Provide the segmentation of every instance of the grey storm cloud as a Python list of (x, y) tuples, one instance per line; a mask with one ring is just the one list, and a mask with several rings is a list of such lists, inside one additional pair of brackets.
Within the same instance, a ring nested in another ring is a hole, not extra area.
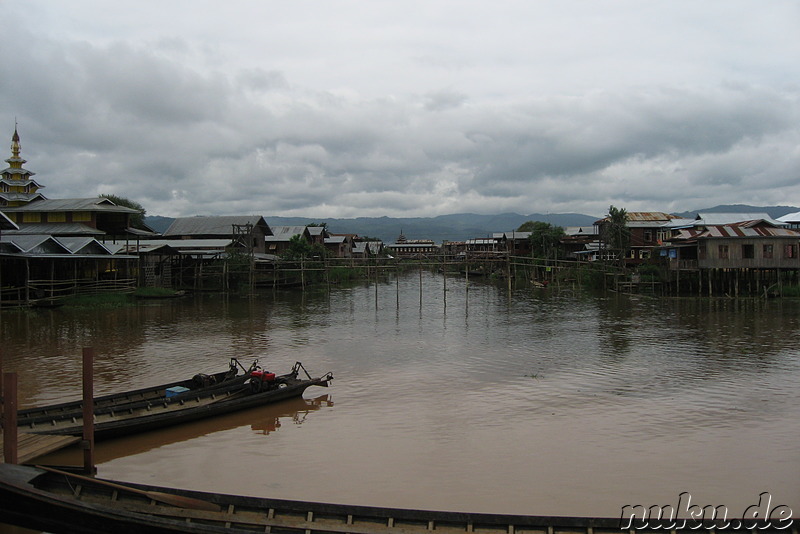
[[(570, 48), (542, 29), (541, 59), (522, 51), (488, 47), (486, 37), (471, 41), (440, 13), (405, 33), (385, 21), (387, 33), (373, 26), (357, 36), (353, 51), (339, 34), (328, 43), (336, 55), (304, 38), (281, 45), (277, 35), (289, 39), (286, 28), (273, 27), (275, 35), (255, 48), (254, 59), (246, 61), (229, 51), (238, 39), (181, 34), (143, 38), (136, 33), (83, 37), (68, 31), (35, 34), (22, 1), (10, 3), (23, 16), (1, 52), (0, 120), (10, 137), (16, 117), (26, 158), (51, 199), (112, 193), (138, 200), (151, 214), (174, 215), (249, 213), (327, 217), (436, 215), (455, 212), (562, 211), (602, 214), (609, 204), (626, 202), (629, 209), (691, 209), (713, 203), (741, 203), (757, 197), (767, 203), (790, 203), (800, 195), (800, 80), (769, 68), (772, 57), (752, 74), (731, 72), (694, 79), (703, 69), (694, 63), (672, 83), (670, 75), (693, 56), (683, 49), (655, 64), (634, 54), (603, 58), (603, 42)], [(760, 64), (753, 50), (736, 49), (718, 56), (739, 66)], [(647, 45), (665, 55), (670, 43), (696, 44), (662, 34)], [(335, 66), (325, 84), (314, 78), (328, 57)], [(275, 16), (299, 29), (304, 23), (289, 11)], [(307, 26), (322, 31), (321, 19), (312, 18)], [(718, 43), (697, 53), (705, 61)], [(606, 47), (627, 44), (606, 36)], [(593, 84), (585, 80), (604, 72), (606, 78)], [(562, 12), (552, 16), (555, 24), (568, 20)], [(355, 78), (343, 85), (342, 68)], [(768, 39), (764, 33), (747, 33), (750, 39)], [(355, 46), (376, 38), (376, 47)], [(247, 46), (248, 26), (243, 26), (241, 38)], [(398, 81), (395, 86), (381, 86), (382, 79)], [(645, 27), (631, 30), (631, 36), (642, 36)], [(33, 2), (43, 13), (50, 6)], [(236, 1), (231, 13), (245, 8)]]

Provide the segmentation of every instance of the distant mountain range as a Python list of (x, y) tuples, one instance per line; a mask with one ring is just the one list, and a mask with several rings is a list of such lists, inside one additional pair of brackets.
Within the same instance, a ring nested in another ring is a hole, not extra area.
[[(347, 219), (263, 216), (269, 226), (285, 226), (306, 225), (312, 223), (327, 223), (328, 230), (333, 233), (344, 234), (354, 234), (377, 238), (387, 243), (393, 243), (401, 233), (409, 239), (431, 239), (438, 243), (445, 241), (459, 241), (490, 236), (494, 233), (514, 230), (527, 221), (539, 221), (562, 227), (573, 226), (591, 226), (599, 217), (574, 213), (556, 214), (535, 214), (524, 215), (513, 213), (507, 213), (495, 215), (483, 215), (466, 213), (424, 218), (363, 217)], [(693, 218), (700, 212), (766, 213), (774, 218), (787, 214), (800, 211), (800, 208), (787, 206), (758, 207), (746, 205), (722, 205), (714, 207), (673, 214), (680, 217)], [(175, 218), (156, 216), (145, 216), (145, 222), (157, 232), (164, 232)]]
[(800, 208), (791, 206), (776, 206), (758, 207), (750, 205), (738, 204), (733, 205), (721, 205), (711, 208), (706, 208), (697, 210), (678, 213), (672, 213), (677, 216), (687, 218), (695, 218), (698, 213), (765, 213), (775, 219), (784, 215), (800, 211)]

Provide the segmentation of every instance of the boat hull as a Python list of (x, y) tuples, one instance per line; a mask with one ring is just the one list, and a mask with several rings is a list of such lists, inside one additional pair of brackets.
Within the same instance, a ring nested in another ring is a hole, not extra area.
[[(455, 512), (358, 506), (229, 495), (126, 483), (128, 491), (115, 481), (71, 479), (69, 475), (38, 468), (0, 464), (0, 516), (5, 522), (55, 533), (187, 533), (304, 532), (311, 534), (338, 532), (356, 534), (381, 533), (410, 534), (421, 532), (496, 532), (564, 534), (592, 534), (632, 532), (641, 525), (628, 525), (620, 518), (560, 517)], [(736, 525), (725, 526), (720, 521), (692, 522), (677, 528), (665, 520), (659, 522), (649, 521), (647, 530), (692, 530), (713, 529), (717, 531), (738, 530)], [(797, 534), (798, 528), (792, 524), (774, 525), (761, 521), (752, 526), (762, 532), (779, 532)], [(167, 500), (184, 499), (186, 506), (171, 506), (158, 501), (165, 496)], [(198, 502), (218, 506), (218, 511), (196, 506)]]
[[(248, 381), (252, 378), (249, 372), (242, 376), (225, 379), (225, 372), (214, 375), (202, 375), (210, 385), (189, 389), (192, 381), (182, 381), (98, 398), (95, 402), (94, 421), (94, 436), (96, 441), (129, 435), (190, 422), (298, 397), (310, 386), (326, 386), (333, 377), (330, 373), (320, 378), (299, 379), (298, 375), (302, 365), (298, 362), (289, 374), (277, 376), (272, 387), (264, 390), (253, 390)], [(18, 417), (18, 428), (24, 433), (82, 436), (83, 430), (81, 402), (71, 402), (20, 411)], [(169, 397), (166, 392), (171, 389), (177, 392)]]

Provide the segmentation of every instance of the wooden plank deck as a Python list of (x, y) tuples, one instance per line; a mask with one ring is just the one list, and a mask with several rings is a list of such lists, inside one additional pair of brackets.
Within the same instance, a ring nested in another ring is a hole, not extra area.
[[(81, 437), (70, 436), (48, 435), (19, 432), (18, 439), (18, 460), (20, 464), (29, 462), (34, 459), (44, 455), (66, 447), (81, 441)], [(2, 446), (0, 448), (0, 462), (4, 461)], [(2, 443), (3, 433), (0, 428), (0, 443)]]

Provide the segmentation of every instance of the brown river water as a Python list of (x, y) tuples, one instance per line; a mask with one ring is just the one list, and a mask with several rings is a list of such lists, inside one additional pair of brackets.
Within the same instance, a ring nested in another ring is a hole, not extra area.
[[(19, 373), (20, 405), (31, 406), (77, 398), (80, 394), (81, 347), (95, 347), (95, 393), (100, 395), (223, 370), (233, 355), (247, 365), (257, 357), (264, 368), (283, 374), (298, 360), (314, 375), (334, 372), (331, 388), (311, 388), (299, 399), (174, 428), (97, 444), (99, 477), (233, 494), (364, 505), (517, 514), (619, 517), (622, 505), (677, 505), (680, 493), (688, 491), (694, 504), (724, 506), (736, 514), (757, 503), (762, 492), (800, 512), (800, 300), (677, 299), (615, 294), (591, 294), (572, 288), (508, 288), (426, 272), (409, 274), (385, 282), (310, 291), (266, 292), (253, 298), (205, 294), (109, 310), (3, 311), (0, 321), (5, 370)], [(40, 463), (81, 464), (78, 449), (49, 455)]]

